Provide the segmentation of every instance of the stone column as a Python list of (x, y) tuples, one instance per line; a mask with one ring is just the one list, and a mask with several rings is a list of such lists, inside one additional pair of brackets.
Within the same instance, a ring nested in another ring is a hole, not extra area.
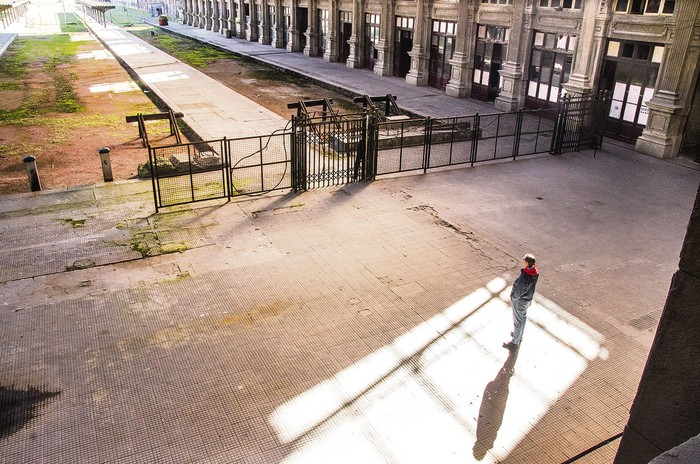
[(363, 56), (362, 40), (364, 17), (364, 0), (355, 0), (353, 3), (353, 16), (352, 33), (350, 38), (348, 41), (350, 47), (349, 56), (346, 62), (346, 66), (352, 68), (361, 68)]
[(510, 29), (509, 40), (507, 44), (506, 59), (499, 73), (502, 80), (502, 87), (494, 103), (497, 109), (508, 112), (515, 111), (524, 106), (524, 84), (525, 64), (529, 57), (529, 51), (532, 40), (532, 9), (526, 11), (524, 2), (513, 2), (512, 25)]
[(676, 2), (676, 22), (669, 34), (673, 39), (672, 43), (666, 45), (662, 60), (655, 94), (647, 103), (649, 115), (646, 127), (636, 143), (635, 150), (660, 158), (667, 158), (677, 156), (681, 143), (684, 125), (690, 110), (694, 80), (698, 72), (698, 62), (700, 47), (700, 27), (698, 23), (698, 12), (700, 8), (700, 2)]
[(318, 29), (318, 0), (309, 0), (308, 5), (308, 29), (304, 33), (307, 39), (304, 51), (304, 56), (313, 57), (319, 56), (318, 49), (319, 38)]
[(406, 77), (406, 82), (413, 85), (422, 86), (427, 85), (428, 81), (428, 57), (431, 28), (430, 8), (431, 8), (430, 0), (417, 0), (416, 5), (416, 11), (413, 47), (409, 54), (411, 58), (411, 68)]
[(195, 27), (199, 28), (201, 23), (201, 0), (192, 0), (193, 9), (193, 13), (192, 26)]
[(567, 93), (585, 95), (593, 93), (595, 84), (597, 80), (604, 57), (608, 27), (613, 15), (612, 8), (613, 4), (604, 0), (590, 0), (583, 3), (583, 17), (570, 76), (568, 82), (562, 85)]
[(292, 0), (291, 4), (290, 13), (291, 17), (290, 20), (290, 25), (288, 31), (289, 37), (288, 35), (287, 50), (290, 52), (300, 52), (300, 32), (298, 29), (297, 19), (298, 9), (298, 0)]
[(227, 1), (227, 11), (226, 24), (224, 33), (227, 37), (231, 37), (235, 35), (235, 19), (234, 15), (235, 11), (235, 0), (224, 0)]
[(477, 7), (474, 3), (466, 0), (460, 0), (457, 22), (457, 34), (454, 53), (450, 63), (452, 67), (450, 80), (446, 87), (446, 94), (450, 96), (461, 98), (469, 96), (471, 92), (473, 61), (475, 42), (476, 15)]
[(219, 32), (221, 23), (221, 9), (220, 0), (212, 0), (212, 32)]
[(191, 26), (192, 24), (192, 8), (191, 1), (189, 0), (184, 0), (183, 3), (183, 24)]
[(205, 0), (204, 21), (204, 28), (207, 30), (211, 30), (213, 25), (213, 4), (214, 0)]
[(274, 42), (273, 44), (275, 48), (285, 48), (284, 41), (286, 38), (283, 37), (283, 20), (284, 22), (283, 10), (284, 8), (282, 0), (276, 0), (275, 5), (275, 19)]
[(700, 380), (700, 370), (698, 366), (698, 354), (700, 350), (700, 338), (697, 334), (700, 327), (700, 312), (697, 307), (700, 296), (700, 189), (690, 219), (679, 262), (679, 268), (673, 277), (665, 305), (646, 364), (614, 462), (616, 464), (645, 464), (663, 452), (680, 444), (697, 435), (700, 422), (700, 397), (697, 391)]
[(259, 34), (258, 24), (260, 20), (258, 17), (258, 5), (261, 0), (249, 0), (250, 16), (250, 23), (249, 28), (247, 32), (248, 36), (247, 39), (252, 42), (258, 42), (258, 32)]
[(324, 61), (334, 62), (338, 61), (339, 52), (338, 35), (339, 14), (338, 1), (336, 0), (329, 0), (329, 18), (328, 33), (326, 38), (326, 42), (324, 54)]
[(373, 69), (374, 73), (381, 76), (391, 76), (393, 71), (393, 53), (392, 53), (395, 28), (394, 25), (395, 0), (389, 0), (382, 3), (382, 8), (380, 28), (380, 36), (379, 41), (375, 46), (378, 52), (378, 56)]
[(258, 38), (258, 43), (265, 45), (271, 45), (271, 26), (269, 22), (268, 5), (268, 0), (259, 0), (259, 4), (261, 16), (258, 20), (259, 20)]
[(237, 15), (235, 19), (235, 23), (234, 27), (235, 31), (235, 35), (239, 38), (245, 38), (246, 36), (245, 18), (244, 13), (244, 7), (243, 0), (233, 0), (236, 5), (236, 9)]

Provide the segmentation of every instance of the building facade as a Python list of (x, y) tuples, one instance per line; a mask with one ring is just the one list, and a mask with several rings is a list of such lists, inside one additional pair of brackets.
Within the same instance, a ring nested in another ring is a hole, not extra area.
[(404, 77), (409, 84), (434, 86), (457, 98), (470, 97), (492, 102), (497, 109), (508, 111), (520, 108), (541, 108), (555, 106), (563, 94), (588, 94), (607, 89), (613, 98), (607, 124), (608, 135), (635, 143), (637, 150), (658, 157), (674, 157), (681, 151), (700, 148), (700, 94), (698, 86), (698, 53), (700, 49), (700, 3), (696, 0), (270, 0), (182, 0), (185, 24), (330, 61), (342, 62), (353, 68), (370, 68), (378, 75)]

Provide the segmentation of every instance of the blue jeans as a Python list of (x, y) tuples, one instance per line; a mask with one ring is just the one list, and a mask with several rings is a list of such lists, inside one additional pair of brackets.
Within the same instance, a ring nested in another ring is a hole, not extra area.
[(513, 334), (512, 343), (516, 345), (520, 345), (527, 318), (527, 310), (531, 303), (531, 301), (527, 301), (516, 298), (511, 298), (512, 305), (514, 329)]

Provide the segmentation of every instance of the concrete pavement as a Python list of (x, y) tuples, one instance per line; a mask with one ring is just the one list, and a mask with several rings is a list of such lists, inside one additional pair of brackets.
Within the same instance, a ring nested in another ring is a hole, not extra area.
[[(677, 258), (700, 175), (696, 170), (646, 157), (608, 144), (603, 152), (552, 156), (311, 191), (300, 195), (282, 194), (172, 208), (154, 216), (148, 181), (2, 197), (0, 218), (2, 285), (0, 380), (3, 398), (28, 398), (19, 409), (24, 419), (0, 441), (0, 461), (10, 463), (77, 462), (228, 462), (457, 462), (558, 463), (622, 430)], [(511, 329), (507, 287), (517, 273), (518, 258), (527, 250), (538, 255), (542, 276), (518, 357), (500, 347)], [(610, 463), (615, 442), (581, 462)]]
[[(266, 45), (237, 38), (227, 38), (217, 33), (171, 21), (168, 26), (158, 26), (165, 30), (188, 37), (278, 68), (289, 70), (321, 83), (342, 93), (358, 95), (368, 94), (372, 96), (392, 94), (398, 97), (397, 103), (402, 108), (418, 115), (438, 118), (471, 115), (476, 113), (487, 114), (499, 112), (491, 104), (471, 99), (459, 99), (447, 96), (441, 90), (426, 86), (415, 86), (407, 84), (403, 78), (378, 76), (368, 69), (350, 69), (344, 63), (328, 62), (319, 57), (311, 58), (299, 53), (292, 53)], [(152, 25), (157, 26), (156, 17), (145, 20)]]
[[(0, 197), (0, 403), (14, 420), (0, 429), (0, 463), (241, 463), (410, 462), (559, 463), (623, 429), (672, 275), (700, 179), (698, 168), (656, 160), (606, 142), (603, 151), (541, 157), (310, 191), (302, 194), (281, 193), (171, 208), (154, 215), (150, 181), (137, 181)], [(508, 290), (524, 252), (536, 254), (542, 275), (518, 356), (501, 348), (511, 329)], [(615, 442), (579, 462), (611, 463)]]
[(235, 92), (212, 78), (172, 57), (114, 25), (110, 24), (103, 26), (93, 20), (89, 16), (81, 15), (93, 34), (130, 70), (173, 111), (184, 113), (184, 121), (204, 140), (212, 140), (227, 137), (243, 137), (268, 134), (277, 129), (283, 128), (287, 121), (274, 113)]

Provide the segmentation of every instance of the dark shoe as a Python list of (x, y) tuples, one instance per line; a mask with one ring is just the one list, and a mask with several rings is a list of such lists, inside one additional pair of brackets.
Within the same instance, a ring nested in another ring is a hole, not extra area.
[(510, 350), (515, 350), (519, 348), (519, 345), (515, 344), (511, 342), (507, 342), (509, 343), (503, 343), (503, 347)]

